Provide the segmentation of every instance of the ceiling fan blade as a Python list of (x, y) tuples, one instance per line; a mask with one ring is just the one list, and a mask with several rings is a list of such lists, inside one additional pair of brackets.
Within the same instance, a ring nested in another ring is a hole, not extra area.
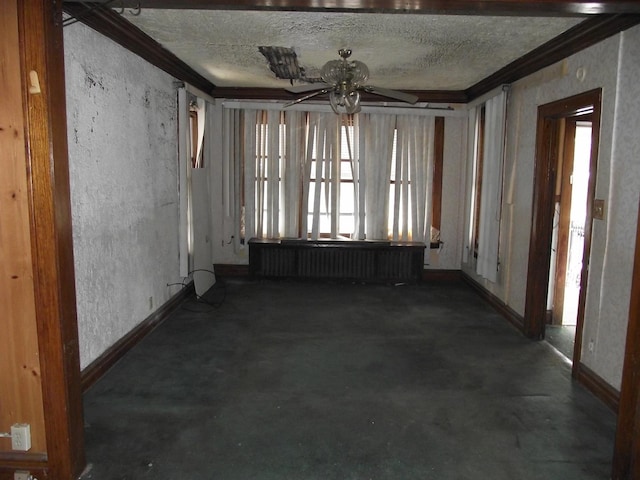
[(383, 96), (409, 103), (414, 104), (418, 101), (419, 97), (400, 91), (383, 88), (379, 87), (371, 86), (365, 86), (364, 89), (367, 92), (382, 96)]
[(327, 88), (323, 89), (315, 92), (299, 98), (284, 105), (284, 108), (297, 104), (316, 96), (327, 93), (331, 90)]
[(285, 87), (285, 90), (292, 93), (304, 93), (308, 92), (327, 88), (332, 86), (325, 83), (311, 83), (309, 84), (304, 84), (296, 85), (288, 87)]

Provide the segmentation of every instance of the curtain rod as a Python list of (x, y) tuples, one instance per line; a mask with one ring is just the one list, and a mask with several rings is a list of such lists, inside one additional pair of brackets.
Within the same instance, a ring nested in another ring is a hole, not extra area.
[[(422, 105), (418, 107), (402, 107), (395, 104), (392, 106), (378, 106), (362, 105), (362, 113), (370, 113), (404, 115), (431, 116), (467, 118), (467, 112), (465, 108), (456, 109), (452, 108), (447, 105), (441, 106), (429, 106), (429, 104)], [(328, 104), (309, 103), (292, 105), (283, 110), (284, 103), (280, 102), (264, 102), (233, 100), (223, 100), (222, 104), (224, 108), (234, 109), (241, 108), (250, 109), (296, 111), (321, 112), (331, 113), (333, 112)]]

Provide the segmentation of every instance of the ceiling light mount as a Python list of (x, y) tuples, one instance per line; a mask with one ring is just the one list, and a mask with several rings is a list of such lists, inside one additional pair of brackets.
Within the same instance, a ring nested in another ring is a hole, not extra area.
[(336, 114), (354, 114), (361, 110), (360, 100), (362, 91), (391, 98), (413, 104), (419, 100), (417, 96), (394, 90), (386, 89), (365, 84), (369, 77), (369, 69), (363, 62), (349, 59), (352, 53), (351, 49), (340, 49), (338, 53), (341, 59), (328, 61), (321, 69), (321, 83), (295, 86), (285, 89), (293, 93), (313, 92), (285, 105), (289, 106), (306, 100), (319, 95), (328, 93), (331, 107)]

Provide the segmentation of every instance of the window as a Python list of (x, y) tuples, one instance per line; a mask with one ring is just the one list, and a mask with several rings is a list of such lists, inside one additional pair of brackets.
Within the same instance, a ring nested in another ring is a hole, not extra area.
[[(344, 116), (340, 125), (339, 148), (340, 154), (337, 162), (339, 171), (337, 176), (339, 193), (338, 216), (338, 235), (347, 238), (351, 238), (355, 229), (355, 206), (357, 202), (354, 180), (354, 166), (352, 161), (355, 146), (353, 144), (355, 131), (352, 116)], [(310, 168), (309, 197), (307, 204), (307, 235), (312, 234), (313, 216), (313, 200), (316, 194), (316, 189), (319, 189), (319, 196), (321, 200), (319, 206), (319, 232), (321, 237), (328, 238), (331, 234), (332, 209), (329, 192), (327, 188), (332, 178), (331, 163), (323, 162), (318, 158), (318, 142), (314, 142), (312, 157)]]
[(469, 186), (470, 194), (467, 209), (467, 242), (463, 262), (475, 259), (476, 274), (494, 283), (498, 280), (500, 236), (505, 146), (505, 135), (507, 112), (508, 86), (504, 86), (501, 91), (489, 99), (482, 105), (474, 108), (470, 113), (469, 122), (472, 143), (470, 150), (470, 170)]
[[(444, 118), (421, 117), (391, 118), (382, 130), (389, 139), (382, 150), (374, 140), (374, 129), (367, 130), (358, 115), (338, 115), (313, 112), (244, 111), (243, 128), (230, 128), (234, 132), (253, 132), (253, 137), (229, 141), (236, 159), (238, 178), (244, 179), (237, 186), (240, 204), (240, 238), (250, 237), (273, 238), (289, 237), (316, 238), (392, 239), (431, 242), (433, 247), (438, 247), (441, 212)], [(382, 228), (365, 230), (363, 223), (381, 222)], [(423, 155), (431, 160), (411, 160)], [(430, 224), (425, 233), (424, 224), (428, 219)], [(293, 113), (302, 114), (296, 120)], [(424, 208), (430, 209), (426, 216)]]

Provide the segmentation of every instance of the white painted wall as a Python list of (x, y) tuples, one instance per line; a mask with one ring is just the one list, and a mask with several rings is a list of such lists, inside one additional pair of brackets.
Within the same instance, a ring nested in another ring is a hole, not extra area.
[(78, 23), (64, 29), (70, 176), (81, 368), (85, 367), (175, 294), (180, 287), (167, 287), (167, 283), (180, 282), (178, 258), (177, 125), (176, 93), (172, 83), (174, 79), (108, 39)]
[[(594, 220), (586, 307), (582, 362), (616, 388), (620, 386), (628, 310), (640, 182), (640, 150), (638, 136), (640, 125), (640, 90), (637, 79), (640, 74), (640, 26), (606, 40), (517, 82), (512, 87), (508, 110), (507, 145), (505, 169), (506, 179), (501, 232), (501, 270), (498, 281), (494, 284), (475, 276), (472, 263), (463, 264), (462, 268), (518, 313), (524, 314), (531, 223), (537, 110), (538, 106), (599, 87), (603, 89), (602, 113), (596, 191), (596, 198), (606, 199), (607, 213), (604, 221)], [(584, 78), (577, 74), (583, 68)]]

